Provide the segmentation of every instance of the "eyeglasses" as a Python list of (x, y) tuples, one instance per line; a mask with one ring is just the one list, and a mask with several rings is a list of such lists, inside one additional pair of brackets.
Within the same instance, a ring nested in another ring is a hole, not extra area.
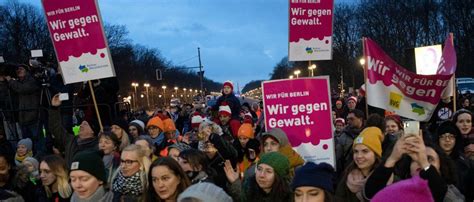
[(134, 163), (138, 162), (138, 160), (125, 160), (121, 159), (121, 163), (126, 165), (129, 166), (133, 164)]
[(455, 139), (455, 136), (451, 134), (444, 134), (440, 136), (439, 139), (448, 140), (448, 139), (453, 140)]

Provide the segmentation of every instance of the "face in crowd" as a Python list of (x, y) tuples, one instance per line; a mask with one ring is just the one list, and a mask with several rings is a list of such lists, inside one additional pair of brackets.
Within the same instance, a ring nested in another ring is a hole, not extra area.
[(273, 184), (275, 181), (275, 175), (276, 175), (274, 170), (271, 166), (261, 163), (263, 164), (258, 164), (255, 175), (258, 186), (267, 193), (268, 193), (271, 191)]
[(356, 117), (354, 113), (349, 113), (347, 116), (347, 121), (349, 126), (356, 128), (361, 128), (363, 123), (362, 119), (357, 117)]
[(228, 95), (228, 94), (232, 93), (232, 88), (229, 86), (224, 86), (223, 89), (224, 94)]
[[(428, 163), (429, 163), (434, 167), (435, 167), (439, 174), (440, 172), (440, 160), (439, 156), (434, 149), (430, 147), (426, 147), (426, 152)], [(410, 172), (411, 176), (413, 176), (418, 175), (422, 168), (421, 167), (416, 161), (412, 160), (412, 161), (410, 165)]]
[(456, 143), (456, 137), (454, 134), (448, 133), (444, 133), (439, 136), (439, 145), (446, 154), (450, 155), (452, 152)]
[(159, 128), (155, 126), (150, 126), (146, 129), (148, 129), (149, 135), (153, 138), (154, 138), (158, 137), (161, 132), (160, 128)]
[(457, 124), (456, 125), (460, 131), (462, 135), (467, 135), (471, 132), (472, 126), (472, 118), (470, 114), (466, 113), (463, 113), (459, 115), (455, 124)]
[(278, 141), (274, 138), (270, 136), (268, 136), (268, 137), (264, 139), (263, 148), (264, 153), (275, 152), (279, 151), (280, 147), (280, 145)]
[(132, 125), (133, 126), (129, 126), (129, 132), (131, 136), (132, 134), (132, 137), (136, 138), (140, 135), (139, 132), (138, 128), (137, 127)]
[(26, 155), (28, 151), (28, 150), (26, 146), (27, 145), (24, 145), (20, 144), (19, 146), (18, 144), (17, 151), (17, 155), (21, 157)]
[(121, 139), (124, 134), (124, 131), (120, 126), (116, 125), (112, 125), (110, 129), (112, 130), (110, 131), (116, 135), (118, 139)]
[(57, 178), (55, 174), (49, 166), (45, 161), (42, 161), (40, 164), (40, 177), (43, 185), (45, 186), (49, 186), (55, 183)]
[(0, 186), (3, 186), (8, 183), (10, 177), (10, 173), (9, 172), (11, 168), (11, 165), (10, 165), (5, 157), (6, 156), (0, 156)]
[(370, 171), (375, 163), (376, 160), (376, 156), (374, 152), (366, 146), (362, 144), (356, 144), (353, 149), (353, 159), (358, 168), (363, 171)]
[(180, 180), (167, 166), (158, 166), (152, 169), (152, 176), (153, 186), (155, 190), (155, 191), (161, 199), (166, 200), (172, 199), (177, 197), (177, 195), (176, 191), (179, 184)]
[(102, 134), (99, 140), (99, 149), (104, 152), (105, 155), (108, 155), (114, 152), (117, 148), (114, 143), (110, 138), (110, 137), (103, 135)]
[(219, 119), (222, 125), (227, 125), (227, 124), (230, 120), (231, 117), (227, 115), (219, 115)]
[(398, 125), (394, 120), (388, 119), (385, 123), (385, 130), (387, 134), (393, 134), (399, 131), (400, 131), (400, 129)]
[(123, 151), (121, 157), (121, 162), (120, 167), (121, 165), (121, 171), (124, 177), (128, 177), (132, 176), (136, 173), (140, 171), (141, 166), (138, 157), (139, 159), (139, 157), (136, 151)]
[(103, 185), (103, 182), (97, 179), (97, 178), (85, 171), (79, 170), (74, 170), (69, 173), (71, 174), (70, 175), (71, 185), (74, 190), (74, 191), (80, 199), (86, 199), (93, 195), (97, 190), (99, 187)]
[(349, 100), (347, 103), (348, 108), (351, 110), (355, 109), (356, 105), (356, 102), (352, 100)]
[(344, 128), (344, 124), (341, 122), (336, 122), (335, 127), (337, 132), (338, 130), (339, 132), (343, 130)]
[(324, 202), (325, 200), (325, 194), (323, 189), (317, 187), (307, 186), (300, 186), (302, 187), (298, 187), (295, 189), (294, 196), (295, 202)]

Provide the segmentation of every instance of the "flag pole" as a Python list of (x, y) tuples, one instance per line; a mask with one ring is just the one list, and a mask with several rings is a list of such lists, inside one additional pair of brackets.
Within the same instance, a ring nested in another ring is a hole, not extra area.
[(369, 112), (368, 107), (368, 96), (367, 79), (368, 78), (367, 71), (367, 67), (368, 61), (366, 57), (366, 49), (365, 45), (366, 37), (362, 37), (363, 56), (363, 58), (365, 61), (366, 62), (362, 65), (364, 73), (364, 77), (365, 93), (365, 100), (366, 118), (367, 120)]
[[(457, 98), (456, 100), (457, 95), (456, 84), (455, 73), (454, 71), (452, 78), (453, 83), (452, 87), (453, 93), (453, 112), (456, 112), (456, 104)], [(454, 47), (454, 43), (453, 34), (452, 32), (449, 33), (450, 37), (450, 41), (453, 47)]]
[(98, 108), (97, 101), (96, 103), (95, 93), (93, 89), (92, 82), (90, 80), (88, 81), (92, 97), (94, 106), (98, 120), (100, 128), (101, 133), (103, 130), (103, 126), (101, 120), (100, 114)]

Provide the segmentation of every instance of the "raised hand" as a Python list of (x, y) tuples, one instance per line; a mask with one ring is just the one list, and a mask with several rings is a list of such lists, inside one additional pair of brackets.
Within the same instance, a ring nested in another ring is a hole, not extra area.
[(51, 101), (51, 105), (55, 107), (59, 107), (61, 104), (61, 100), (59, 99), (59, 95), (61, 94), (56, 94), (52, 99)]
[(239, 180), (239, 170), (237, 166), (237, 171), (234, 170), (232, 166), (230, 161), (226, 159), (224, 169), (227, 178), (230, 183), (234, 183), (238, 178)]

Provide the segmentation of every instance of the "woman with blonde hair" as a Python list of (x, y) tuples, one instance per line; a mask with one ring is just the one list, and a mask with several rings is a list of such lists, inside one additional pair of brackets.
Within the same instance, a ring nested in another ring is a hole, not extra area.
[(139, 145), (131, 144), (123, 149), (121, 156), (121, 161), (120, 168), (116, 172), (113, 179), (112, 186), (112, 190), (114, 194), (113, 201), (143, 201), (145, 192), (148, 186), (147, 174), (149, 170), (151, 163), (149, 158), (145, 150)]
[(129, 141), (133, 138), (130, 138), (127, 132), (128, 126), (126, 123), (122, 123), (123, 121), (116, 120), (111, 126), (110, 128), (111, 132), (115, 134), (120, 141), (119, 151), (121, 151), (126, 147), (131, 144), (131, 141)]
[(72, 190), (69, 184), (69, 176), (67, 167), (64, 159), (56, 155), (49, 155), (44, 157), (40, 164), (39, 168), (40, 172), (40, 178), (43, 186), (38, 189), (35, 194), (35, 198), (40, 202), (53, 201), (69, 201), (72, 194)]

